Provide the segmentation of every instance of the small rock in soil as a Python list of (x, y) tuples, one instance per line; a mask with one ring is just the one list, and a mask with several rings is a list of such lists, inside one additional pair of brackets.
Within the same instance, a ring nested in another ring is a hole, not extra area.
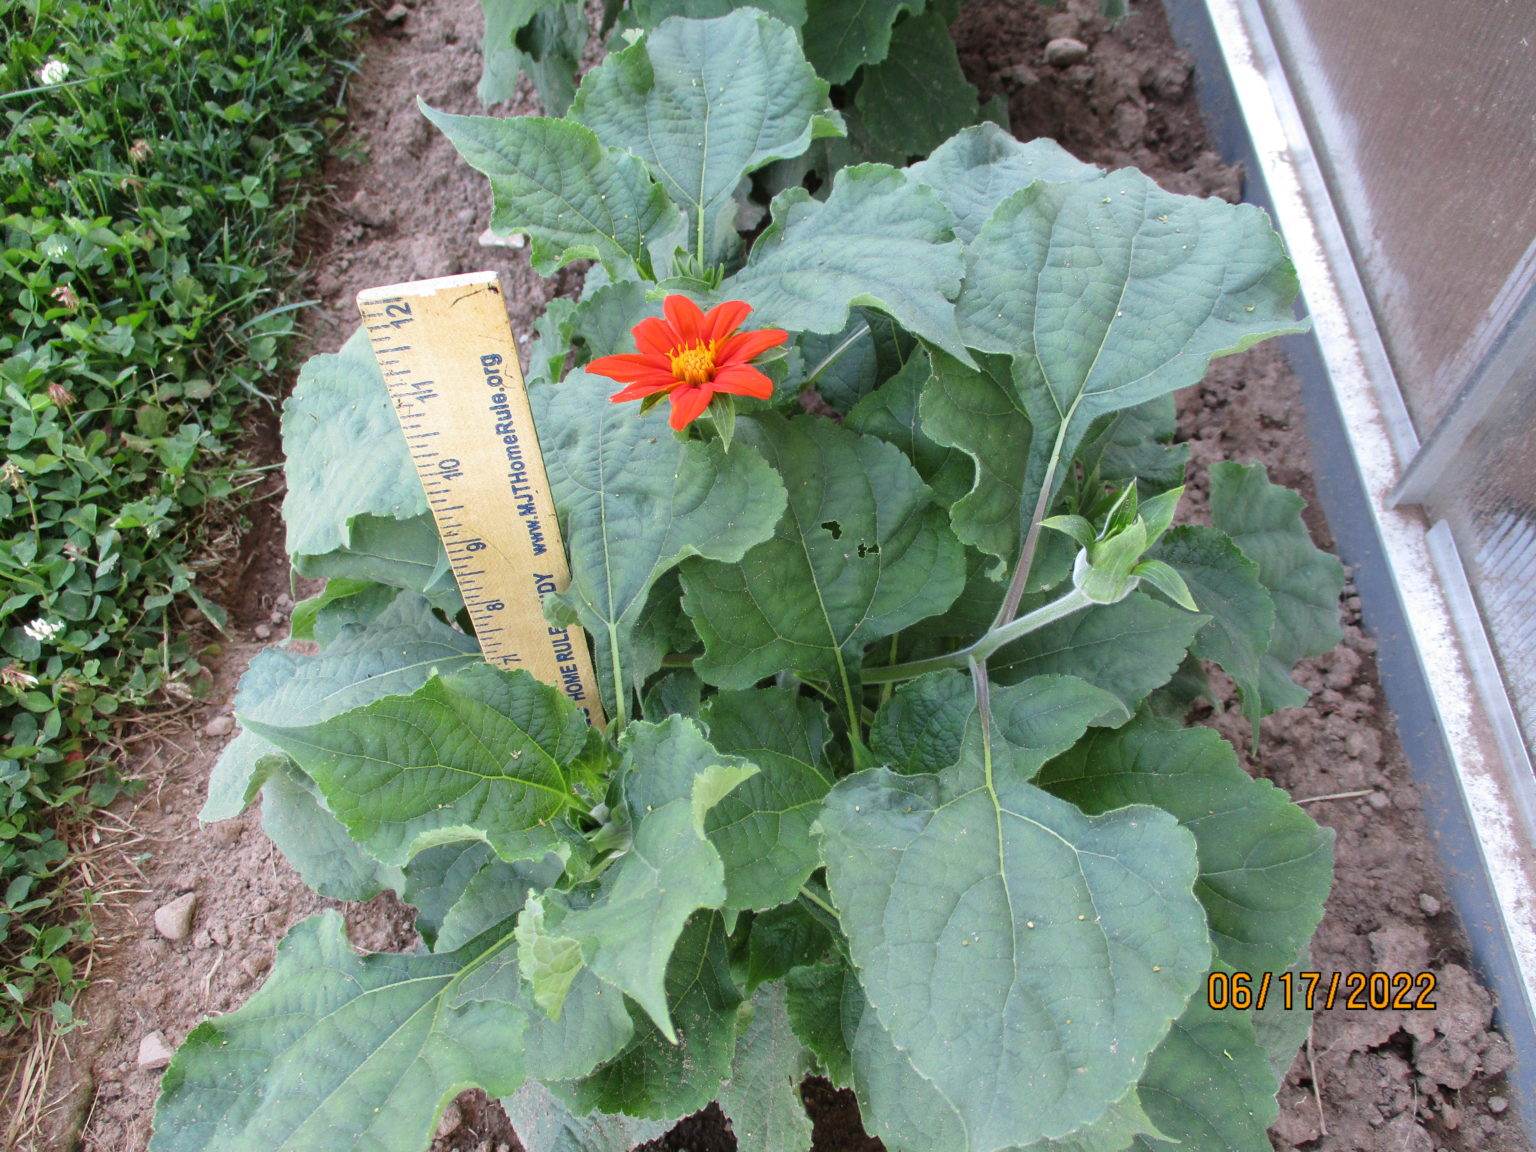
[(384, 17), (385, 21), (392, 24), (397, 24), (405, 21), (410, 14), (410, 11), (404, 4), (396, 3), (385, 12)]
[(1437, 916), (1442, 909), (1440, 901), (1428, 893), (1420, 893), (1418, 897), (1418, 903), (1423, 912), (1428, 916)]
[(1508, 1100), (1500, 1096), (1491, 1096), (1488, 1101), (1488, 1108), (1491, 1113), (1498, 1114), (1503, 1113), (1508, 1107)]
[(1070, 37), (1061, 37), (1047, 42), (1044, 51), (1045, 62), (1057, 68), (1067, 68), (1082, 61), (1088, 55), (1088, 46), (1081, 41)]
[(143, 1037), (138, 1045), (137, 1066), (140, 1070), (151, 1071), (166, 1068), (174, 1055), (174, 1051), (159, 1031), (153, 1031)]
[(206, 736), (213, 737), (222, 737), (232, 733), (234, 726), (234, 719), (228, 715), (221, 715), (213, 718), (204, 726), (203, 731)]
[(156, 930), (165, 938), (174, 941), (183, 941), (190, 935), (192, 920), (196, 909), (197, 897), (195, 892), (187, 892), (157, 909), (153, 918)]
[(269, 624), (259, 624), (252, 630), (257, 639), (265, 640), (270, 638), (272, 634), (272, 630)]

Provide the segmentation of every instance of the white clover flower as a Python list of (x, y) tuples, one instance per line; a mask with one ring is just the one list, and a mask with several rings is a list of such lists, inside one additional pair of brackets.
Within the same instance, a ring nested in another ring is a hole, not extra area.
[(39, 618), (23, 626), (24, 633), (31, 638), (39, 642), (51, 641), (64, 631), (65, 625), (61, 622), (52, 622)]
[(70, 70), (68, 64), (58, 59), (49, 59), (39, 71), (39, 78), (44, 85), (52, 85), (60, 83), (66, 78)]
[(13, 662), (0, 669), (0, 683), (13, 690), (20, 691), (36, 686), (39, 678), (24, 671), (21, 667)]
[(70, 248), (63, 238), (56, 235), (50, 235), (41, 242), (39, 249), (42, 255), (50, 261), (59, 261), (64, 259)]

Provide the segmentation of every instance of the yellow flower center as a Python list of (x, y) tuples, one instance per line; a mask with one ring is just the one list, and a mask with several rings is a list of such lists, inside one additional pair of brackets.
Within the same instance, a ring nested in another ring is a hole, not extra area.
[(670, 363), (673, 374), (681, 381), (694, 386), (706, 383), (715, 369), (714, 346), (697, 345), (671, 353)]

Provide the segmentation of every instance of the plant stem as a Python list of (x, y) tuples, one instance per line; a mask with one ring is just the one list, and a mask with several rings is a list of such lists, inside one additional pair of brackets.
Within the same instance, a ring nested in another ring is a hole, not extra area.
[(972, 662), (983, 662), (998, 649), (1015, 640), (1089, 606), (1093, 603), (1084, 593), (1074, 587), (1057, 599), (1041, 606), (1026, 615), (1001, 626), (996, 625), (980, 638), (965, 648), (939, 656), (897, 665), (865, 669), (863, 676), (865, 683), (884, 683), (888, 681), (910, 679), (932, 671), (965, 666)]
[(1055, 473), (1058, 467), (1068, 428), (1078, 404), (1075, 400), (1059, 426), (1020, 555), (1003, 602), (994, 621), (994, 628), (1008, 624), (1012, 620), (1024, 593), (1037, 544), (1042, 521), (1050, 503)]
[(808, 388), (812, 386), (821, 373), (839, 358), (861, 337), (871, 332), (866, 322), (836, 346), (815, 368), (806, 378), (804, 387)]
[(799, 892), (800, 897), (824, 911), (830, 915), (836, 917), (837, 913), (831, 906), (803, 885)]
[(614, 735), (622, 733), (627, 719), (626, 711), (625, 692), (616, 630), (611, 624), (608, 629), (610, 638), (610, 656), (617, 714)]

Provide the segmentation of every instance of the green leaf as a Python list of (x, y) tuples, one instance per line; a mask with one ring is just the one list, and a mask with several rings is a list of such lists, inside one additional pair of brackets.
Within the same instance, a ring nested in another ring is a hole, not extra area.
[(1090, 430), (1076, 456), (1088, 476), (1096, 475), (1100, 482), (1124, 486), (1136, 479), (1140, 491), (1147, 494), (1168, 490), (1182, 485), (1189, 454), (1188, 444), (1172, 442), (1176, 433), (1176, 402), (1171, 393), (1104, 417)]
[(1339, 559), (1315, 547), (1301, 515), (1306, 502), (1293, 490), (1269, 483), (1265, 466), (1218, 462), (1211, 467), (1211, 519), (1216, 528), (1228, 534), (1244, 555), (1258, 565), (1258, 579), (1273, 599), (1276, 619), (1260, 666), (1260, 715), (1306, 703), (1307, 693), (1290, 678), (1291, 670), (1300, 659), (1322, 655), (1343, 640), (1338, 620), (1338, 600), (1345, 579)]
[(955, 216), (955, 237), (969, 244), (1005, 198), (1040, 179), (1052, 183), (1085, 182), (1101, 178), (1102, 170), (1077, 160), (1053, 140), (1041, 138), (1023, 144), (997, 124), (983, 123), (962, 129), (932, 152), (929, 158), (906, 169), (911, 177), (933, 188)]
[(916, 350), (896, 374), (858, 401), (848, 413), (844, 426), (859, 433), (874, 436), (900, 448), (934, 492), (935, 503), (950, 508), (970, 491), (975, 473), (972, 463), (965, 454), (934, 440), (919, 417), (919, 401), (933, 374), (928, 356)]
[(925, 156), (978, 117), (977, 90), (965, 80), (953, 40), (942, 16), (930, 10), (904, 17), (895, 24), (885, 60), (864, 69), (854, 102), (870, 140), (884, 153), (902, 161), (914, 156)]
[(742, 421), (739, 439), (761, 449), (783, 479), (791, 497), (772, 539), (749, 551), (739, 565), (688, 561), (683, 567), (684, 605), (704, 641), (705, 653), (693, 666), (700, 677), (723, 688), (745, 688), (768, 675), (787, 669), (848, 682), (865, 645), (950, 606), (963, 581), (963, 555), (921, 479), (897, 449), (878, 440), (850, 432), (829, 421), (764, 416)]
[(807, 17), (803, 33), (807, 54), (819, 74), (833, 84), (844, 84), (863, 65), (877, 63), (885, 58), (890, 46), (892, 25), (902, 12), (922, 12), (925, 0), (807, 0)]
[(789, 1022), (784, 984), (775, 982), (760, 987), (747, 1006), (751, 1020), (738, 1038), (730, 1077), (720, 1087), (720, 1106), (729, 1118), (740, 1152), (803, 1152), (812, 1145), (812, 1125), (799, 1093), (800, 1082), (811, 1069), (811, 1058), (797, 1038)]
[(283, 765), (270, 774), (262, 790), (262, 821), (264, 830), (309, 887), (325, 898), (352, 901), (370, 900), (382, 891), (400, 889), (404, 878), (399, 869), (382, 864), (351, 838), (336, 817), (327, 810), (312, 781), (283, 757)]
[(1260, 715), (1261, 665), (1270, 642), (1275, 616), (1274, 602), (1260, 582), (1258, 569), (1222, 531), (1203, 527), (1175, 527), (1148, 554), (1171, 565), (1184, 580), (1199, 610), (1212, 618), (1197, 634), (1191, 649), (1192, 655), (1218, 663), (1239, 687), (1244, 713), (1256, 724)]
[[(965, 287), (957, 303), (958, 322), (970, 348), (1013, 356), (1013, 387), (1033, 426), (1025, 502), (1031, 506), (1056, 458), (1068, 460), (1093, 422), (1108, 413), (1138, 405), (1198, 381), (1213, 357), (1244, 350), (1260, 340), (1304, 328), (1290, 317), (1297, 291), (1296, 275), (1261, 209), (1165, 193), (1139, 171), (1124, 169), (1090, 183), (1037, 183), (1003, 200), (967, 250)], [(1058, 466), (1051, 479), (1052, 491), (1064, 478)]]
[[(605, 873), (597, 891), (580, 890), (548, 901), (548, 924), (538, 918), (519, 929), (520, 958), (539, 954), (548, 965), (534, 987), (546, 1012), (554, 1015), (579, 963), (635, 1000), (651, 1017), (669, 1042), (677, 1042), (665, 992), (665, 972), (676, 941), (695, 910), (721, 908), (726, 894), (721, 858), (705, 835), (705, 816), (728, 792), (754, 773), (756, 768), (740, 758), (717, 753), (693, 722), (676, 716), (661, 724), (638, 722), (629, 727), (619, 775), (634, 836), (628, 850)], [(571, 944), (579, 945), (579, 954), (571, 954)]]
[(1069, 752), (1047, 764), (1037, 783), (1093, 815), (1131, 804), (1152, 804), (1170, 813), (1195, 836), (1201, 872), (1194, 890), (1205, 908), (1219, 958), (1240, 971), (1256, 972), (1285, 969), (1317, 928), (1332, 879), (1332, 836), (1269, 781), (1248, 777), (1227, 742), (1211, 729), (1171, 730), (1139, 720), (1117, 731), (1094, 731)]
[(513, 1096), (500, 1100), (526, 1152), (625, 1152), (664, 1135), (675, 1120), (653, 1121), (597, 1111), (583, 1116), (574, 1116), (562, 1101), (536, 1080), (529, 1078)]
[[(318, 657), (269, 647), (253, 659), (241, 679), (234, 710), (241, 722), (315, 723), (388, 695), (413, 693), (435, 670), (445, 673), (483, 661), (475, 641), (438, 620), (422, 598), (403, 593), (368, 626), (347, 625)], [(282, 754), (268, 741), (247, 727), (228, 747), (211, 774), (208, 799), (199, 817), (206, 822), (231, 818), (244, 809), (262, 783), (261, 765)]]
[(558, 882), (564, 870), (564, 855), (551, 851), (542, 860), (511, 863), (501, 860), (487, 844), (479, 841), (461, 841), (437, 846), (418, 854), (406, 866), (402, 897), (418, 909), (417, 929), (434, 952), (453, 951), (496, 925), (513, 918), (523, 908), (528, 891), (540, 891)]
[(426, 513), (399, 520), (362, 514), (350, 520), (348, 544), (322, 555), (296, 554), (292, 557), (295, 571), (305, 578), (360, 580), (418, 593), (449, 616), (455, 615), (464, 605), (434, 518)]
[(201, 1152), (212, 1147), (235, 1152), (298, 1152), (337, 1146), (376, 1152), (413, 1152), (429, 1143), (440, 1110), (463, 1089), (480, 1086), (493, 1095), (511, 1093), (522, 1080), (521, 1036), (527, 1016), (518, 1005), (496, 1000), (476, 1000), (456, 1007), (449, 1002), (464, 974), (505, 943), (492, 936), (447, 955), (357, 955), (346, 940), (341, 915), (329, 911), (299, 923), (280, 944), (271, 977), (241, 1009), (200, 1023), (190, 1034), (165, 1073), (155, 1119), (154, 1152)]
[[(1263, 1005), (1254, 1009), (1252, 1017), (1256, 1039), (1265, 1052), (1276, 1089), (1282, 1084), (1300, 1049), (1307, 1041), (1311, 1031), (1313, 1013), (1307, 1008), (1304, 998), (1296, 996), (1287, 1008), (1284, 995), (1274, 994), (1265, 996)], [(1286, 970), (1297, 985), (1301, 982), (1300, 971), (1317, 971), (1311, 960), (1310, 941)], [(1271, 977), (1271, 992), (1279, 992), (1277, 981), (1281, 973), (1276, 972)], [(1254, 974), (1261, 983), (1264, 974)]]
[(292, 756), (319, 786), (333, 812), (371, 853), (387, 863), (403, 864), (422, 849), (454, 840), (482, 839), (506, 860), (537, 858), (556, 845), (549, 822), (572, 806), (576, 784), (586, 782), (584, 762), (597, 735), (558, 690), (521, 671), (508, 673), (482, 663), (445, 675), (435, 675), (409, 696), (391, 696), (312, 724), (245, 723)]
[[(739, 7), (734, 0), (633, 0), (628, 9), (641, 28), (655, 28), (670, 15), (694, 18), (709, 18), (727, 15)], [(792, 28), (800, 28), (806, 20), (805, 0), (766, 0), (753, 6)]]
[(1121, 706), (1107, 711), (1098, 723), (1116, 726), (1132, 716), (1144, 698), (1173, 675), (1207, 617), (1176, 608), (1137, 591), (1115, 604), (1093, 606), (1040, 629), (999, 650), (988, 663), (991, 678), (1005, 684), (1041, 674), (1060, 673), (1079, 677), (1115, 696)]
[(745, 176), (773, 160), (801, 155), (815, 137), (840, 132), (828, 99), (828, 87), (805, 61), (794, 30), (754, 9), (737, 9), (713, 19), (666, 19), (639, 44), (611, 54), (585, 78), (573, 104), (571, 118), (591, 128), (603, 145), (640, 156), (688, 221), (684, 244), (706, 264), (720, 264), (739, 244), (734, 225), (737, 203), (735, 192)]
[(828, 879), (872, 1015), (963, 1124), (963, 1150), (987, 1152), (1063, 1136), (1097, 1119), (1134, 1084), (1149, 1053), (1204, 977), (1211, 955), (1204, 914), (1191, 892), (1196, 873), (1195, 842), (1165, 812), (1138, 806), (1092, 818), (1023, 780), (1030, 756), (1005, 746), (994, 748), (990, 762), (972, 748), (957, 765), (936, 776), (902, 777), (881, 768), (848, 776), (830, 794), (822, 821)]
[(814, 387), (818, 395), (839, 412), (846, 413), (881, 383), (908, 366), (916, 353), (916, 341), (888, 317), (863, 309), (855, 309), (850, 312), (849, 322), (841, 331), (830, 333), (801, 332), (796, 341), (807, 378), (851, 337), (851, 343), (815, 377)]
[(724, 926), (718, 913), (701, 913), (690, 919), (667, 965), (665, 985), (669, 1015), (676, 1024), (677, 1042), (670, 1042), (649, 1017), (636, 1020), (635, 1038), (621, 1054), (580, 1081), (551, 1085), (572, 1110), (618, 1112), (650, 1119), (671, 1119), (701, 1109), (718, 1095), (722, 1081), (730, 1074), (735, 1043), (735, 1011), (742, 999), (729, 977)]
[(826, 926), (808, 911), (804, 901), (796, 900), (757, 914), (752, 918), (746, 944), (746, 957), (744, 967), (737, 953), (737, 979), (749, 994), (765, 983), (784, 978), (795, 968), (818, 963), (832, 947), (832, 938)]
[[(520, 71), (528, 70), (539, 89), (547, 112), (560, 116), (569, 103), (577, 61), (586, 42), (587, 26), (581, 4), (560, 0), (480, 0), (485, 22), (482, 43), (482, 72), (476, 96), (486, 106), (514, 98)], [(574, 8), (579, 39), (566, 32), (569, 11)], [(563, 99), (550, 99), (563, 93)], [(563, 84), (558, 82), (563, 71)]]
[(822, 766), (824, 747), (830, 736), (825, 711), (816, 701), (797, 696), (793, 688), (772, 688), (716, 694), (706, 704), (702, 715), (714, 748), (749, 759), (760, 770), (711, 809), (705, 829), (725, 864), (726, 907), (740, 910), (767, 909), (794, 899), (800, 887), (820, 865), (820, 851), (810, 831), (832, 782), (831, 770)]
[(756, 241), (746, 267), (723, 283), (720, 298), (739, 298), (754, 305), (756, 322), (799, 332), (832, 333), (845, 329), (851, 307), (861, 305), (885, 312), (913, 334), (969, 363), (955, 320), (954, 304), (963, 272), (961, 246), (951, 238), (952, 217), (933, 191), (893, 168), (870, 164), (838, 170), (826, 201), (816, 201), (802, 188), (792, 188), (773, 198), (771, 224)]
[(640, 418), (634, 410), (611, 405), (597, 378), (574, 371), (547, 401), (541, 428), (553, 430), (542, 437), (554, 497), (571, 557), (571, 582), (561, 599), (575, 607), (581, 623), (625, 670), (632, 688), (652, 669), (634, 667), (633, 639), (648, 593), (657, 578), (687, 556), (737, 563), (752, 545), (768, 538), (785, 505), (783, 485), (761, 457), (746, 444), (737, 444), (728, 456), (715, 444), (677, 440), (659, 417)]
[[(975, 744), (980, 738), (974, 687), (969, 676), (954, 670), (929, 673), (899, 688), (877, 714), (869, 746), (892, 769), (906, 775), (939, 772), (960, 761), (968, 743)], [(1114, 697), (1084, 681), (1072, 676), (1038, 676), (1013, 685), (993, 685), (989, 695), (995, 738), (1006, 742), (1014, 748), (1013, 771), (1027, 779), (1048, 757), (1071, 746), (1090, 723), (1117, 704)]]
[(321, 555), (352, 544), (352, 523), (364, 514), (389, 520), (404, 520), (427, 512), (427, 502), (364, 329), (359, 328), (338, 353), (312, 356), (301, 369), (295, 391), (283, 407), (282, 430), (287, 486), (282, 512), (287, 527), (286, 550), (292, 555)]
[(850, 1087), (853, 1082), (852, 1060), (843, 1022), (844, 1004), (850, 991), (861, 999), (855, 977), (844, 963), (834, 962), (794, 968), (786, 977), (786, 1010), (797, 1037), (815, 1056), (823, 1073), (838, 1087)]
[(1029, 421), (1011, 389), (985, 371), (970, 368), (939, 352), (933, 356), (933, 373), (923, 389), (920, 408), (923, 429), (934, 442), (964, 452), (974, 463), (969, 487), (953, 504), (950, 521), (958, 538), (997, 559), (988, 575), (1001, 580), (1020, 553), (1021, 527), (1031, 509), (1024, 508), (1028, 451), (1034, 435)]
[(447, 135), (466, 161), (489, 178), (494, 198), (492, 229), (499, 233), (524, 232), (530, 236), (533, 267), (545, 276), (574, 259), (598, 259), (616, 281), (650, 269), (649, 246), (682, 228), (682, 216), (639, 158), (601, 144), (592, 130), (574, 122), (527, 116), (504, 118), (460, 116), (438, 111), (422, 103), (422, 111)]
[(1271, 1145), (1265, 1132), (1278, 1115), (1274, 1081), (1247, 1012), (1210, 1010), (1203, 995), (1194, 997), (1149, 1060), (1139, 1088), (1142, 1105), (1166, 1140), (1141, 1135), (1133, 1146), (1139, 1152), (1156, 1152), (1193, 1149), (1215, 1152), (1269, 1152)]
[(615, 1057), (628, 1045), (635, 1032), (628, 1003), (620, 992), (604, 982), (588, 968), (581, 971), (570, 984), (557, 1022), (541, 1011), (530, 1011), (530, 1021), (524, 1035), (525, 1062), (529, 1076), (544, 1081), (571, 1079), (586, 1075), (600, 1064)]

